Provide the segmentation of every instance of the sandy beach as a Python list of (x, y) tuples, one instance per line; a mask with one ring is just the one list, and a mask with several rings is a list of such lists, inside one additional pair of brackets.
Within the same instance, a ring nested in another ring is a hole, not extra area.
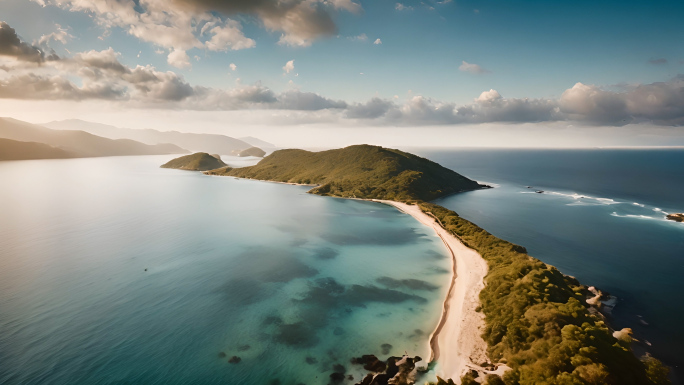
[(483, 258), (475, 251), (467, 247), (459, 240), (442, 227), (435, 219), (422, 212), (418, 206), (393, 201), (379, 200), (374, 201), (390, 205), (413, 217), (421, 223), (434, 229), (437, 234), (444, 242), (452, 257), (453, 278), (444, 304), (443, 313), (440, 321), (430, 338), (430, 343), (432, 354), (430, 361), (437, 360), (436, 374), (444, 379), (451, 378), (457, 381), (467, 370), (474, 369), (484, 373), (479, 364), (487, 361), (486, 352), (486, 343), (481, 337), (484, 326), (484, 317), (482, 313), (475, 310), (479, 305), (479, 293), (484, 287), (484, 278), (489, 270)]

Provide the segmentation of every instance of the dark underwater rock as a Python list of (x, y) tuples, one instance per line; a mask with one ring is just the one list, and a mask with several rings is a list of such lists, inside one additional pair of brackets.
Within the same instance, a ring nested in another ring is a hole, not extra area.
[(330, 378), (333, 383), (338, 383), (344, 381), (345, 377), (344, 373), (334, 372), (330, 374)]
[(312, 365), (317, 363), (319, 361), (316, 358), (312, 357), (306, 357), (305, 361), (307, 362), (305, 363)]

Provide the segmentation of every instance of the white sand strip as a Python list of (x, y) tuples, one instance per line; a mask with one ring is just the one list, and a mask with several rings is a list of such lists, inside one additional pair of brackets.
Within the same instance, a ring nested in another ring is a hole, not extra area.
[(412, 216), (421, 223), (434, 229), (452, 255), (453, 279), (445, 300), (443, 312), (440, 322), (430, 338), (430, 343), (433, 355), (430, 361), (437, 359), (436, 374), (445, 379), (452, 378), (457, 384), (461, 376), (471, 369), (483, 372), (480, 364), (487, 361), (486, 352), (486, 343), (481, 336), (485, 324), (483, 314), (475, 310), (479, 305), (479, 293), (484, 287), (484, 278), (489, 270), (483, 258), (475, 251), (465, 246), (461, 241), (446, 230), (432, 217), (422, 212), (418, 206), (393, 201), (381, 200), (372, 200), (393, 206), (401, 211)]

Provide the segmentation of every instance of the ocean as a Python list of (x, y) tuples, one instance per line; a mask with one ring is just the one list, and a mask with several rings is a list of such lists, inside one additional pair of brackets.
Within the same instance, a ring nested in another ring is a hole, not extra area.
[[(437, 323), (448, 282), (449, 261), (441, 241), (429, 230), (393, 208), (377, 204), (308, 195), (306, 187), (205, 176), (198, 173), (157, 168), (172, 157), (148, 156), (87, 159), (0, 162), (0, 339), (0, 384), (327, 384), (333, 365), (341, 365), (358, 380), (360, 371), (348, 363), (351, 356), (373, 353), (381, 358), (406, 352), (428, 358), (428, 335)], [(664, 220), (665, 212), (684, 212), (684, 150), (518, 150), (406, 149), (496, 188), (458, 194), (436, 201), (502, 238), (526, 247), (530, 254), (620, 299), (608, 319), (615, 328), (633, 328), (638, 355), (648, 352), (675, 368), (675, 383), (681, 384), (684, 341), (678, 322), (684, 315), (684, 224)], [(227, 362), (233, 356), (241, 357), (239, 364)]]
[(511, 150), (495, 149), (406, 149), (428, 158), (471, 178), (491, 185), (496, 188), (458, 194), (435, 201), (477, 224), (496, 236), (526, 247), (530, 255), (559, 268), (561, 272), (577, 277), (583, 284), (592, 285), (617, 297), (619, 301), (608, 319), (614, 328), (630, 327), (639, 341), (634, 347), (638, 354), (650, 353), (672, 367), (676, 384), (684, 384), (684, 337), (680, 322), (684, 315), (684, 224), (666, 220), (666, 213), (684, 212), (684, 149)]
[[(4, 385), (153, 384), (328, 384), (334, 368), (360, 380), (362, 369), (350, 364), (350, 358), (372, 353), (381, 358), (407, 353), (429, 359), (428, 337), (437, 325), (450, 279), (451, 264), (443, 244), (433, 231), (391, 207), (374, 203), (306, 195), (307, 187), (207, 176), (202, 173), (158, 168), (174, 156), (142, 156), (60, 160), (0, 161), (0, 383)], [(228, 164), (237, 165), (239, 160), (228, 157)]]

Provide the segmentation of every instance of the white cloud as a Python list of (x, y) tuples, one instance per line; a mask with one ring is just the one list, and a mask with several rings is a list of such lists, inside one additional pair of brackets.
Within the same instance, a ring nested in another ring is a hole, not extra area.
[(485, 69), (479, 65), (462, 61), (462, 63), (459, 67), (459, 70), (464, 72), (468, 72), (474, 74), (480, 74), (489, 73), (490, 71)]
[(294, 60), (290, 60), (281, 68), (283, 69), (285, 73), (289, 74), (290, 72), (294, 71), (295, 67), (294, 66)]
[(379, 38), (377, 38), (374, 42), (373, 44), (377, 45), (381, 45), (382, 43), (381, 39)]
[(364, 42), (368, 41), (368, 36), (364, 33), (361, 34), (350, 38), (352, 40), (354, 40)]
[(332, 18), (335, 11), (359, 12), (362, 6), (351, 0), (271, 0), (249, 1), (189, 0), (143, 0), (136, 2), (129, 0), (32, 0), (43, 5), (52, 5), (75, 12), (84, 12), (93, 16), (95, 20), (104, 30), (102, 40), (106, 38), (111, 30), (118, 27), (141, 40), (155, 44), (168, 50), (175, 57), (167, 59), (169, 63), (179, 63), (183, 68), (187, 66), (185, 61), (179, 60), (180, 52), (195, 49), (205, 49), (216, 51), (247, 49), (255, 46), (254, 40), (243, 35), (241, 23), (227, 17), (242, 14), (256, 16), (266, 29), (281, 33), (279, 43), (296, 46), (308, 46), (316, 39), (322, 36), (331, 36), (337, 33), (337, 28)]
[(611, 92), (594, 85), (586, 85), (582, 83), (578, 83), (563, 93), (559, 102), (560, 110), (571, 119), (597, 124), (622, 125), (638, 122), (651, 122), (664, 125), (684, 125), (684, 77), (680, 75), (670, 81), (639, 85), (627, 86), (624, 92)]
[[(238, 81), (233, 89), (224, 89), (191, 85), (180, 75), (172, 71), (159, 71), (151, 66), (128, 67), (119, 61), (120, 54), (111, 48), (105, 50), (80, 52), (68, 57), (48, 59), (39, 49), (20, 40), (14, 30), (5, 23), (0, 23), (0, 56), (4, 56), (0, 78), (0, 98), (24, 100), (110, 100), (119, 103), (130, 103), (138, 108), (148, 107), (199, 110), (275, 109), (307, 111), (336, 110), (341, 118), (372, 121), (376, 124), (403, 125), (435, 125), (478, 124), (496, 122), (542, 122), (561, 121), (618, 126), (637, 123), (647, 123), (666, 126), (684, 125), (684, 74), (667, 81), (648, 84), (629, 84), (608, 88), (578, 83), (563, 92), (560, 98), (506, 98), (494, 89), (482, 92), (469, 103), (462, 105), (447, 101), (436, 100), (409, 92), (408, 100), (400, 104), (398, 100), (374, 98), (365, 103), (352, 103), (330, 99), (315, 93), (292, 90), (278, 94), (259, 83), (244, 86)], [(168, 58), (177, 66), (189, 66), (189, 58), (185, 50), (172, 50)], [(282, 66), (285, 74), (295, 73), (294, 59)], [(234, 72), (238, 67), (232, 62), (229, 67)], [(463, 62), (470, 69), (475, 65)], [(213, 26), (204, 30), (211, 32)]]
[(42, 35), (38, 41), (38, 45), (46, 45), (53, 41), (63, 43), (61, 44), (65, 44), (74, 37), (68, 33), (66, 29), (63, 28), (58, 24), (55, 25), (57, 31), (51, 33), (46, 35)]
[(185, 50), (175, 49), (169, 53), (167, 58), (167, 62), (171, 65), (178, 68), (187, 68), (192, 67), (188, 56)]
[(502, 99), (502, 97), (499, 93), (499, 92), (493, 89), (488, 90), (490, 91), (485, 91), (481, 93), (481, 94), (476, 100), (476, 101), (483, 102), (490, 102), (494, 100), (501, 99)]
[(229, 20), (224, 24), (226, 25), (213, 27), (209, 32), (213, 35), (211, 39), (204, 44), (209, 50), (214, 51), (241, 50), (240, 49), (252, 48), (256, 45), (255, 41), (243, 35), (240, 24), (237, 21)]
[(395, 10), (400, 11), (409, 10), (413, 10), (413, 7), (411, 6), (406, 6), (401, 3), (396, 3), (395, 6)]

